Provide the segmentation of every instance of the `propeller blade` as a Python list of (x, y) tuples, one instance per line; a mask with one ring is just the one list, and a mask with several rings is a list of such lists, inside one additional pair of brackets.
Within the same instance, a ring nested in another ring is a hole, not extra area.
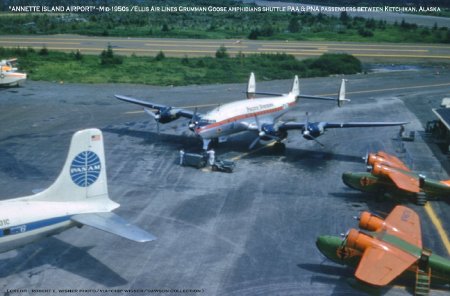
[(324, 144), (323, 144), (320, 142), (314, 137), (312, 137), (312, 141), (313, 140), (323, 148), (324, 146), (325, 148)]
[(369, 152), (367, 149), (365, 156), (363, 157), (363, 161), (364, 160), (366, 164), (368, 164), (369, 158)]
[(198, 124), (197, 115), (197, 105), (194, 110), (194, 111), (193, 115), (188, 124), (189, 129), (193, 131), (195, 131), (195, 127), (196, 128)]
[(158, 136), (160, 133), (160, 129), (159, 124), (160, 114), (158, 113), (153, 112), (146, 108), (144, 108), (144, 111), (154, 119), (156, 123), (157, 130)]
[(191, 120), (195, 123), (197, 120), (197, 107), (195, 107), (193, 116)]
[(303, 134), (303, 136), (309, 139), (309, 140), (313, 140), (314, 141), (322, 147), (325, 147), (321, 142), (317, 140), (318, 139), (314, 137), (308, 132), (310, 131), (304, 131)]
[(260, 137), (258, 135), (258, 138), (257, 136), (249, 146), (249, 150), (252, 150), (256, 144), (260, 141)]
[(144, 110), (145, 112), (156, 120), (157, 120), (159, 119), (156, 113), (146, 108), (144, 108)]
[(258, 116), (255, 115), (255, 120), (259, 131), (261, 132), (261, 125), (259, 121)]

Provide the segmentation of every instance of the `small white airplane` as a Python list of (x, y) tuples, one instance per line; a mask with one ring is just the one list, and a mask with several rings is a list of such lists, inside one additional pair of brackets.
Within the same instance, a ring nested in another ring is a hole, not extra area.
[(127, 222), (111, 211), (121, 205), (109, 199), (107, 185), (106, 169), (102, 133), (97, 129), (87, 129), (78, 132), (73, 135), (68, 155), (63, 169), (56, 181), (47, 189), (34, 195), (0, 201), (0, 252), (6, 252), (45, 237), (59, 233), (71, 227), (87, 225), (138, 242), (146, 242), (156, 239), (153, 235)]
[[(167, 123), (182, 117), (190, 119), (189, 128), (203, 139), (203, 149), (207, 150), (212, 140), (224, 141), (229, 135), (245, 131), (253, 131), (258, 135), (248, 148), (252, 149), (260, 140), (274, 140), (278, 143), (287, 138), (288, 130), (300, 130), (303, 137), (308, 140), (313, 140), (320, 144), (316, 138), (323, 134), (326, 129), (333, 128), (368, 127), (395, 126), (403, 125), (408, 122), (341, 122), (337, 123), (329, 122), (309, 122), (307, 117), (303, 123), (289, 121), (284, 123), (278, 119), (287, 112), (295, 105), (299, 98), (327, 100), (337, 101), (339, 107), (349, 99), (345, 99), (345, 80), (343, 79), (340, 88), (338, 98), (304, 95), (300, 94), (299, 80), (296, 75), (291, 91), (286, 94), (264, 93), (256, 92), (255, 73), (251, 73), (248, 84), (247, 93), (247, 100), (236, 101), (222, 105), (204, 114), (199, 114), (194, 111), (153, 103), (121, 95), (114, 95), (117, 99), (143, 106), (145, 111), (157, 121), (157, 128), (159, 133), (159, 123)], [(255, 95), (264, 95), (270, 97), (255, 98)]]
[(17, 86), (22, 82), (26, 80), (27, 76), (25, 73), (21, 73), (17, 72), (18, 69), (13, 65), (16, 63), (17, 59), (11, 59), (9, 60), (1, 60), (0, 63), (0, 86), (13, 86), (17, 85)]
[(17, 59), (15, 58), (11, 59), (5, 59), (0, 61), (0, 66), (1, 70), (5, 71), (9, 71), (14, 72), (18, 70), (16, 66), (15, 68), (15, 64), (17, 63)]

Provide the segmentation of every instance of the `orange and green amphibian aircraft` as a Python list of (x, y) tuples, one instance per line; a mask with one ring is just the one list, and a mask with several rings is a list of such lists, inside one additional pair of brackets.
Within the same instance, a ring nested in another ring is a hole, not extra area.
[(415, 279), (415, 295), (428, 295), (430, 283), (438, 285), (450, 285), (450, 260), (437, 255), (422, 246), (420, 222), (419, 216), (412, 209), (399, 205), (384, 219), (364, 211), (360, 216), (359, 223), (360, 230), (350, 229), (344, 239), (333, 236), (319, 236), (316, 242), (318, 249), (328, 258), (338, 263), (356, 267), (355, 277), (361, 283), (368, 286), (382, 287), (389, 284), (400, 275)]
[(450, 180), (440, 181), (427, 178), (424, 176), (413, 172), (400, 160), (396, 157), (381, 151), (376, 153), (371, 153), (366, 156), (367, 168), (368, 172), (347, 172), (342, 175), (343, 182), (350, 187), (365, 192), (376, 194), (380, 196), (385, 195), (402, 198), (413, 199), (419, 205), (424, 205), (428, 198), (446, 197), (450, 197)]

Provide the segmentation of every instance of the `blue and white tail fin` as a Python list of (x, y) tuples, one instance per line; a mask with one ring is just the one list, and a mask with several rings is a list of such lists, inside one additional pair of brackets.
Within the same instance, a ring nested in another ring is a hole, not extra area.
[(108, 194), (106, 170), (102, 132), (98, 129), (87, 129), (76, 132), (72, 137), (70, 148), (64, 167), (57, 179), (49, 188), (32, 196), (27, 197), (27, 199), (45, 201), (74, 201), (83, 200), (91, 198), (104, 198), (109, 199)]

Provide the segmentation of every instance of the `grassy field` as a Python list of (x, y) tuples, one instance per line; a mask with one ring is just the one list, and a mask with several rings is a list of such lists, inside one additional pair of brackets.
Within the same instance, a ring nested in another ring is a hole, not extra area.
[(219, 57), (189, 58), (167, 58), (162, 54), (155, 57), (118, 56), (110, 52), (114, 59), (105, 57), (107, 52), (100, 56), (86, 55), (82, 56), (75, 53), (50, 52), (46, 50), (35, 51), (31, 49), (10, 49), (0, 48), (0, 59), (13, 56), (18, 57), (20, 70), (28, 73), (30, 79), (34, 80), (74, 82), (79, 83), (132, 83), (156, 85), (180, 85), (244, 82), (252, 70), (260, 77), (267, 80), (291, 78), (295, 73), (301, 77), (326, 76), (333, 74), (353, 74), (361, 71), (361, 62), (349, 54), (326, 54), (318, 58), (299, 61), (290, 55), (282, 54), (239, 55), (235, 57), (228, 57), (225, 50)]

